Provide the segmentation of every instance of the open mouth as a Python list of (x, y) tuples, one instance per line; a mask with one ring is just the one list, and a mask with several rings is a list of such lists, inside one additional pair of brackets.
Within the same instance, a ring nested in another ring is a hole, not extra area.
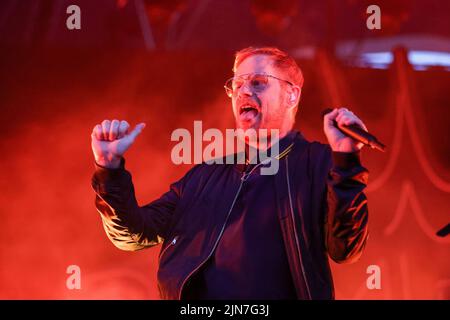
[(248, 104), (243, 104), (239, 109), (240, 118), (243, 120), (250, 120), (254, 118), (258, 115), (259, 111), (259, 110), (256, 106)]

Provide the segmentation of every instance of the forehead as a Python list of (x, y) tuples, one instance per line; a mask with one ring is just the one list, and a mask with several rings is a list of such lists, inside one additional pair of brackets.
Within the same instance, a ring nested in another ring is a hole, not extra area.
[(252, 73), (265, 73), (277, 76), (278, 72), (273, 65), (273, 61), (271, 57), (267, 55), (253, 55), (248, 57), (237, 67), (235, 71), (235, 75), (238, 76), (245, 74)]

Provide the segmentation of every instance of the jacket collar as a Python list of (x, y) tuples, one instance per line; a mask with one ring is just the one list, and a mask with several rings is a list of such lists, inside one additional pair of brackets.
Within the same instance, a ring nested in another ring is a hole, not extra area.
[[(279, 140), (272, 146), (268, 149), (267, 154), (268, 157), (274, 157), (281, 158), (285, 156), (292, 148), (295, 140), (299, 139), (303, 139), (303, 136), (300, 131), (296, 130), (290, 130), (284, 137)], [(246, 146), (245, 154), (246, 164), (236, 163), (235, 168), (240, 172), (246, 171), (249, 166), (252, 166), (264, 160), (259, 158), (259, 154), (257, 151), (253, 154), (256, 154), (256, 160), (251, 161), (248, 158), (248, 150), (249, 146)], [(278, 151), (276, 155), (274, 151), (276, 145), (278, 145)], [(235, 154), (235, 160), (237, 160), (242, 153), (240, 154)]]

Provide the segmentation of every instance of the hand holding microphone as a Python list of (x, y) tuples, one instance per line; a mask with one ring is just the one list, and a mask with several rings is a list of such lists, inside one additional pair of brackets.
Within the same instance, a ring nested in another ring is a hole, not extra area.
[(327, 109), (322, 112), (322, 115), (324, 119), (324, 132), (333, 151), (342, 152), (355, 152), (360, 150), (365, 145), (366, 145), (384, 152), (386, 147), (386, 146), (381, 143), (372, 135), (368, 132), (366, 127), (362, 121), (352, 112), (345, 108), (338, 108), (334, 109)]

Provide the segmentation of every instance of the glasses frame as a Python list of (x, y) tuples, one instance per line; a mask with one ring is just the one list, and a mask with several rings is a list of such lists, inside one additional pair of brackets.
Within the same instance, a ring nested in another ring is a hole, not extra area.
[(287, 80), (279, 78), (275, 76), (265, 73), (248, 73), (239, 76), (235, 76), (230, 78), (226, 81), (224, 86), (227, 96), (231, 98), (233, 96), (234, 92), (235, 91), (231, 88), (227, 86), (228, 83), (237, 78), (242, 78), (247, 76), (248, 77), (243, 79), (246, 81), (249, 81), (248, 76), (252, 76), (257, 75), (266, 76), (269, 78), (273, 78), (277, 80), (285, 82), (292, 86), (296, 86), (293, 83)]

